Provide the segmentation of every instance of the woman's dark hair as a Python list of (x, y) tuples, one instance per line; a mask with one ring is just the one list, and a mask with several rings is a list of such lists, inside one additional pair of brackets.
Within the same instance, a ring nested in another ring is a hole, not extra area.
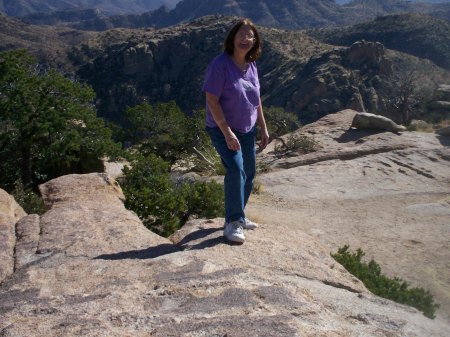
[(247, 62), (252, 62), (259, 58), (262, 52), (261, 46), (261, 42), (259, 34), (254, 24), (250, 20), (246, 19), (242, 19), (235, 24), (228, 33), (224, 43), (224, 49), (228, 54), (228, 55), (232, 56), (234, 52), (234, 43), (235, 37), (237, 33), (242, 26), (249, 26), (252, 30), (255, 36), (255, 40), (251, 49), (247, 53), (245, 58)]

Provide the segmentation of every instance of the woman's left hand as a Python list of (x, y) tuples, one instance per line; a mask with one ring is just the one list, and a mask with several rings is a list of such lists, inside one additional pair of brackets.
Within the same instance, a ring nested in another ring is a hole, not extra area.
[(265, 129), (261, 129), (261, 139), (258, 145), (259, 147), (259, 151), (261, 151), (264, 149), (265, 149), (269, 142), (269, 134), (267, 128), (263, 128)]

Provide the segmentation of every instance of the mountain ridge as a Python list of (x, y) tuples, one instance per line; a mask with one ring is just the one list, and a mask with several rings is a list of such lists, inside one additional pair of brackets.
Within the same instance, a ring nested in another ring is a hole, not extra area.
[(450, 8), (449, 4), (414, 3), (401, 0), (356, 0), (346, 4), (340, 5), (331, 0), (317, 0), (313, 2), (305, 0), (285, 0), (275, 3), (268, 0), (184, 0), (177, 3), (173, 10), (163, 6), (155, 10), (137, 14), (107, 16), (100, 13), (95, 17), (84, 17), (72, 10), (72, 18), (68, 17), (70, 11), (60, 12), (44, 15), (33, 15), (22, 18), (28, 23), (41, 24), (52, 24), (57, 23), (84, 30), (102, 30), (120, 27), (128, 28), (165, 27), (189, 21), (207, 15), (217, 14), (231, 16), (247, 17), (253, 20), (256, 24), (271, 27), (287, 29), (301, 29), (315, 27), (338, 26), (349, 25), (366, 21), (377, 16), (395, 13), (424, 12), (444, 18), (450, 17)]
[[(207, 16), (185, 24), (160, 29), (122, 31), (123, 39), (114, 45), (106, 45), (102, 41), (106, 35), (114, 35), (113, 31), (101, 33), (87, 43), (72, 50), (72, 59), (79, 64), (78, 76), (92, 85), (98, 95), (100, 113), (107, 118), (117, 120), (122, 115), (121, 111), (127, 106), (133, 106), (144, 100), (151, 102), (175, 100), (186, 113), (204, 107), (204, 98), (201, 92), (204, 70), (211, 59), (221, 51), (223, 37), (236, 18), (217, 16)], [(373, 87), (390, 80), (386, 77), (393, 72), (401, 72), (412, 67), (416, 75), (424, 78), (423, 82), (434, 86), (449, 78), (449, 73), (428, 61), (390, 50), (386, 50), (382, 44), (359, 42), (354, 46), (337, 47), (319, 42), (302, 31), (289, 31), (259, 26), (263, 38), (264, 50), (262, 57), (257, 61), (262, 80), (261, 92), (264, 104), (282, 107), (303, 116), (308, 121), (317, 119), (321, 113), (330, 113), (346, 107), (377, 112), (383, 107)], [(372, 100), (379, 102), (373, 106)]]
[(313, 30), (309, 31), (311, 36), (320, 40), (326, 43), (349, 46), (356, 41), (364, 39), (368, 41), (381, 42), (388, 48), (393, 49), (430, 60), (439, 66), (444, 68), (450, 71), (450, 23), (444, 20), (437, 19), (426, 15), (418, 14), (403, 14), (401, 15), (389, 15), (377, 18), (369, 22), (359, 24), (348, 27)]
[[(7, 24), (0, 49), (27, 48), (42, 56), (40, 61), (61, 67), (92, 86), (96, 92), (99, 114), (105, 118), (122, 124), (126, 108), (147, 101), (153, 103), (175, 100), (185, 113), (204, 107), (204, 98), (201, 93), (204, 70), (209, 61), (220, 52), (224, 35), (237, 18), (217, 16), (204, 17), (187, 23), (160, 29), (114, 29), (99, 33), (78, 31), (69, 29), (27, 25), (18, 20), (5, 17), (0, 26)], [(379, 95), (380, 84), (389, 82), (388, 76), (393, 73), (414, 72), (415, 77), (421, 78), (422, 84), (432, 88), (438, 84), (447, 83), (450, 76), (448, 72), (428, 61), (388, 49), (374, 42), (359, 42), (355, 46), (337, 47), (319, 41), (307, 31), (291, 31), (260, 26), (265, 50), (258, 64), (262, 79), (262, 96), (264, 105), (281, 107), (300, 115), (303, 122), (311, 122), (325, 114), (347, 107), (361, 111), (380, 112), (385, 106)], [(425, 24), (435, 22), (424, 16), (419, 22), (426, 34), (433, 34), (436, 30), (424, 29)], [(402, 40), (405, 45), (414, 35), (414, 30), (406, 30)], [(48, 40), (57, 42), (57, 48), (47, 44)], [(63, 44), (67, 37), (78, 41)], [(433, 40), (430, 36), (424, 35), (422, 40)], [(449, 59), (443, 56), (442, 61)]]
[(165, 5), (171, 8), (174, 7), (179, 0), (74, 0), (70, 1), (66, 0), (59, 1), (51, 0), (17, 0), (13, 1), (5, 0), (0, 0), (0, 11), (10, 16), (14, 16), (19, 17), (39, 13), (47, 13), (57, 11), (75, 9), (87, 10), (88, 9), (98, 9), (110, 15), (114, 14), (135, 13), (140, 13), (146, 11), (153, 10)]

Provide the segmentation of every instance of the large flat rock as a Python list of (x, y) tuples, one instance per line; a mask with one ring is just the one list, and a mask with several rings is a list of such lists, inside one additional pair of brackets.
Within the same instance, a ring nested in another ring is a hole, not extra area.
[(21, 257), (17, 270), (0, 285), (0, 336), (278, 336), (447, 336), (448, 326), (437, 324), (414, 309), (379, 298), (368, 292), (364, 286), (331, 258), (327, 249), (302, 230), (279, 224), (264, 223), (256, 230), (247, 232), (247, 242), (242, 245), (229, 244), (222, 236), (223, 219), (191, 221), (168, 240), (145, 229), (136, 216), (123, 207), (121, 190), (112, 179), (102, 174), (60, 176), (44, 185), (42, 191), (50, 210), (38, 219), (39, 235), (35, 238), (36, 219), (30, 218), (21, 221), (19, 233), (24, 233), (19, 241)]
[(262, 193), (252, 197), (247, 214), (256, 220), (261, 219), (272, 224), (281, 224), (306, 232), (320, 242), (331, 252), (336, 252), (339, 247), (349, 244), (352, 250), (362, 248), (368, 260), (373, 259), (379, 263), (384, 273), (391, 277), (400, 277), (414, 286), (430, 290), (439, 306), (436, 321), (441, 320), (450, 323), (450, 138), (433, 133), (407, 132), (400, 134), (389, 132), (358, 130), (350, 128), (355, 111), (347, 110), (323, 118), (317, 122), (303, 127), (298, 133), (313, 136), (320, 146), (319, 151), (305, 155), (295, 154), (291, 157), (273, 158), (270, 148), (264, 155), (273, 162), (274, 172), (259, 175)]

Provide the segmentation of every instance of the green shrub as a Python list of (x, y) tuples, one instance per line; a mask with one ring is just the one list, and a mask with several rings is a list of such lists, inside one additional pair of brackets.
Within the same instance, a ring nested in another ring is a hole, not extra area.
[(167, 237), (181, 227), (191, 216), (210, 217), (215, 217), (223, 214), (223, 191), (222, 186), (214, 182), (196, 182), (188, 183), (184, 182), (177, 184), (170, 178), (170, 167), (168, 163), (155, 155), (139, 156), (131, 162), (132, 168), (124, 167), (124, 176), (122, 186), (126, 199), (125, 205), (129, 209), (133, 210), (141, 219), (146, 227), (159, 234)]
[(307, 153), (311, 152), (316, 151), (318, 146), (316, 141), (311, 137), (304, 135), (292, 134), (288, 136), (287, 140), (280, 145), (276, 145), (274, 149), (275, 154), (284, 154), (288, 152), (296, 152)]
[(132, 169), (126, 166), (123, 171), (125, 177), (122, 186), (126, 199), (125, 206), (129, 209), (133, 210), (141, 219), (146, 227), (161, 235), (167, 236), (177, 229), (179, 224), (178, 216), (180, 212), (185, 211), (186, 207), (184, 200), (176, 193), (174, 185), (169, 176), (169, 165), (161, 159), (153, 155), (146, 157), (142, 157), (132, 162)]
[(281, 108), (277, 107), (269, 107), (264, 109), (264, 114), (268, 130), (271, 138), (276, 138), (288, 133), (296, 130), (300, 128), (301, 124), (297, 116), (293, 113), (288, 112)]
[(381, 273), (381, 268), (373, 259), (369, 263), (361, 262), (365, 254), (360, 248), (354, 253), (349, 252), (349, 245), (343, 247), (339, 248), (337, 253), (331, 255), (335, 260), (341, 264), (352, 274), (362, 281), (370, 291), (377, 295), (394, 301), (400, 303), (412, 306), (423, 312), (426, 317), (435, 318), (435, 312), (439, 305), (435, 303), (432, 295), (426, 290), (416, 287), (410, 288), (408, 283), (399, 278), (389, 278)]
[(14, 188), (11, 193), (15, 199), (18, 204), (22, 207), (27, 214), (37, 214), (41, 215), (46, 211), (46, 207), (42, 198), (30, 188), (25, 188), (20, 180), (17, 180), (14, 185)]
[(183, 196), (186, 201), (187, 209), (182, 218), (182, 222), (187, 221), (190, 216), (195, 216), (201, 218), (212, 218), (224, 215), (224, 195), (223, 186), (214, 181), (209, 182), (202, 182), (184, 183), (180, 188), (183, 192)]
[(129, 124), (129, 128), (125, 130), (124, 137), (130, 141), (135, 146), (133, 147), (144, 155), (155, 154), (171, 164), (180, 167), (194, 171), (210, 174), (223, 174), (224, 170), (222, 166), (220, 158), (216, 152), (205, 129), (205, 109), (194, 111), (189, 115), (184, 114), (174, 101), (166, 103), (160, 103), (153, 105), (146, 103), (141, 104), (127, 110), (127, 121)]
[(420, 120), (412, 120), (410, 124), (407, 127), (407, 131), (412, 131), (429, 132), (433, 132), (433, 126), (424, 121)]
[(257, 163), (257, 174), (266, 173), (270, 171), (270, 164), (266, 161), (260, 161), (258, 162)]

